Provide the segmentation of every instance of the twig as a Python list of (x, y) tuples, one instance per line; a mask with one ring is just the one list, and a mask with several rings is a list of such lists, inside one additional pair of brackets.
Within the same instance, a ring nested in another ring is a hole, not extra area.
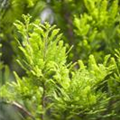
[(32, 116), (34, 115), (30, 115), (32, 114), (29, 112), (22, 106), (16, 102), (14, 102), (11, 104), (19, 110), (17, 111), (19, 111), (25, 115), (25, 116), (29, 116), (30, 117), (34, 120), (36, 119)]
[[(45, 106), (45, 96), (46, 92), (45, 88), (46, 90), (44, 83), (43, 84), (43, 88), (42, 101), (42, 106), (43, 112), (44, 112)], [(41, 119), (44, 120), (44, 113), (42, 115), (41, 114)]]

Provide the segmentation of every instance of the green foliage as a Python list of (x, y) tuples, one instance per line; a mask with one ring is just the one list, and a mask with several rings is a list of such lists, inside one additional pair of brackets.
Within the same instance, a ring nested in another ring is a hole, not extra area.
[(49, 119), (56, 119), (60, 120), (63, 119), (70, 120), (74, 119), (78, 120), (82, 119), (103, 119), (107, 117), (112, 116), (112, 113), (104, 113), (109, 110), (106, 107), (111, 97), (105, 91), (110, 91), (102, 86), (107, 84), (107, 86), (112, 73), (115, 68), (115, 62), (114, 58), (110, 59), (110, 55), (106, 56), (103, 64), (97, 64), (95, 59), (92, 54), (89, 58), (88, 67), (84, 65), (81, 60), (78, 61), (79, 69), (74, 69), (74, 64), (67, 64), (67, 56), (68, 52), (66, 51), (66, 47), (61, 38), (62, 34), (59, 33), (59, 29), (56, 29), (55, 25), (52, 26), (47, 23), (41, 25), (39, 20), (33, 21), (35, 22), (30, 22), (30, 16), (24, 16), (23, 14), (24, 23), (20, 22), (21, 21), (16, 21), (15, 26), (17, 27), (18, 31), (21, 35), (22, 42), (18, 40), (18, 46), (20, 54), (19, 53), (17, 61), (26, 72), (26, 76), (21, 78), (14, 72), (15, 77), (17, 81), (15, 82), (8, 83), (1, 88), (2, 93), (0, 97), (6, 98), (10, 101), (14, 100), (24, 105), (33, 115), (37, 119), (45, 120)]
[[(48, 23), (45, 23), (45, 25), (40, 24), (40, 20), (39, 22), (38, 20), (33, 23), (29, 23), (29, 17), (24, 16), (25, 21), (25, 25), (19, 21), (18, 21), (14, 24), (17, 26), (18, 30), (22, 35), (23, 40), (21, 44), (19, 41), (19, 48), (21, 52), (21, 57), (19, 54), (18, 59), (19, 57), (18, 61), (20, 65), (24, 68), (27, 74), (27, 77), (24, 77), (22, 81), (16, 74), (17, 82), (17, 84), (13, 84), (17, 90), (16, 94), (21, 98), (21, 100), (25, 99), (25, 100), (30, 97), (32, 99), (34, 98), (36, 103), (35, 103), (38, 108), (33, 108), (35, 109), (39, 109), (39, 111), (45, 112), (42, 110), (39, 108), (43, 104), (39, 104), (43, 102), (44, 97), (50, 96), (51, 99), (51, 97), (55, 88), (57, 89), (57, 84), (62, 87), (64, 88), (69, 87), (69, 81), (70, 81), (69, 77), (69, 73), (68, 69), (66, 65), (66, 48), (67, 47), (63, 46), (63, 41), (61, 41), (61, 34), (57, 35), (59, 31), (59, 29), (55, 29), (55, 25), (51, 27)], [(25, 82), (27, 83), (25, 87)], [(35, 40), (37, 41), (35, 43), (34, 39)], [(48, 106), (47, 104), (45, 108)], [(37, 99), (38, 102), (36, 102)]]
[[(26, 12), (36, 4), (38, 1), (39, 0), (23, 0), (25, 1), (17, 0), (7, 0), (2, 2), (1, 1), (0, 7), (1, 5), (0, 13), (1, 11), (0, 21), (1, 19), (1, 26), (0, 26), (2, 30), (7, 29), (4, 27), (6, 26), (10, 26), (8, 25), (12, 26), (11, 24), (17, 19), (15, 18), (20, 19), (21, 15), (24, 13), (25, 13), (24, 9), (26, 9)], [(38, 3), (41, 4), (41, 3), (42, 2)], [(4, 24), (5, 26), (3, 26)], [(9, 29), (11, 29), (10, 27)]]
[[(3, 45), (3, 53), (4, 53), (2, 57), (3, 61), (11, 67), (9, 68), (16, 70), (17, 68), (19, 69), (15, 63), (14, 60), (13, 56), (14, 56), (18, 53), (15, 51), (17, 51), (16, 47), (12, 47), (15, 46), (16, 46), (16, 42), (12, 39), (14, 39), (14, 35), (16, 35), (16, 30), (14, 25), (13, 24), (16, 20), (17, 19), (22, 20), (22, 14), (25, 14), (30, 13), (33, 17), (34, 18), (39, 18), (40, 12), (41, 11), (42, 11), (45, 6), (45, 2), (37, 0), (23, 0), (25, 1), (17, 0), (4, 0), (0, 1), (0, 41)], [(17, 70), (21, 73), (22, 73), (21, 70)], [(32, 12), (35, 11), (37, 12)], [(9, 62), (8, 60), (9, 58)]]
[[(109, 98), (106, 93), (99, 90), (103, 88), (99, 87), (107, 81), (106, 76), (110, 76), (109, 75), (115, 66), (111, 65), (108, 67), (107, 68), (106, 64), (101, 64), (97, 65), (93, 56), (90, 56), (89, 61), (89, 67), (87, 68), (83, 63), (81, 60), (78, 62), (80, 66), (80, 68), (72, 73), (73, 74), (70, 83), (70, 87), (66, 90), (59, 90), (61, 91), (61, 95), (57, 96), (57, 94), (56, 93), (55, 100), (55, 104), (56, 102), (55, 108), (56, 114), (54, 115), (55, 117), (55, 119), (59, 119), (59, 120), (63, 119), (70, 120), (74, 119), (79, 120), (93, 119), (103, 118), (103, 120), (105, 116), (101, 116), (102, 113), (106, 111), (106, 106), (109, 99)], [(107, 62), (107, 61), (108, 60), (104, 61)], [(59, 92), (58, 94), (60, 94)]]
[(92, 1), (88, 0), (84, 0), (87, 11), (87, 13), (84, 13), (80, 15), (80, 17), (75, 16), (74, 22), (75, 28), (76, 26), (75, 33), (78, 37), (76, 38), (80, 40), (75, 44), (79, 47), (78, 48), (77, 50), (78, 54), (81, 53), (80, 58), (84, 60), (87, 59), (87, 56), (93, 53), (98, 61), (102, 61), (102, 57), (106, 54), (110, 53), (114, 55), (114, 49), (118, 49), (119, 47), (118, 39), (119, 39), (119, 24), (118, 4), (118, 0), (116, 0), (111, 3), (108, 2), (110, 1), (104, 0), (97, 0), (99, 1), (94, 0)]
[[(26, 0), (22, 1), (18, 0), (4, 0), (0, 2), (0, 33), (0, 99), (0, 119), (6, 120), (6, 116), (12, 120), (30, 120), (34, 119), (39, 120), (119, 120), (120, 118), (119, 112), (120, 98), (120, 58), (119, 39), (120, 39), (119, 32), (120, 34), (119, 21), (120, 17), (119, 12), (119, 0), (110, 1), (112, 0), (83, 0), (79, 1), (75, 0), (52, 0), (48, 3), (42, 0)], [(53, 23), (49, 20), (52, 19)]]

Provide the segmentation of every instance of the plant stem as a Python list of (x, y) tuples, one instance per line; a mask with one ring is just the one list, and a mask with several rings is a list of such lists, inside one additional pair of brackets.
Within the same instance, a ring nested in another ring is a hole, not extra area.
[[(45, 105), (46, 107), (45, 102), (45, 96), (46, 92), (45, 83), (43, 83), (43, 92), (42, 97), (42, 101), (41, 105), (42, 103), (42, 108), (43, 112), (44, 112), (45, 109)], [(45, 119), (44, 114), (44, 113), (42, 115), (41, 114), (41, 119), (44, 120)]]

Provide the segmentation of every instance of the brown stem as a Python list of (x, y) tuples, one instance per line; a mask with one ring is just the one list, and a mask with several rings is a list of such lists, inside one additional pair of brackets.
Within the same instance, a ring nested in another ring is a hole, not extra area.
[[(15, 102), (9, 103), (6, 104), (10, 104), (15, 108), (25, 117), (29, 117), (33, 119), (34, 120), (35, 120), (35, 119), (32, 114), (28, 111), (21, 105), (18, 103), (14, 101)], [(6, 102), (5, 101), (5, 103), (6, 103)]]
[[(43, 84), (43, 88), (42, 101), (42, 108), (43, 112), (44, 112), (46, 104), (45, 103), (45, 98), (46, 90), (44, 82)], [(41, 119), (44, 120), (45, 118), (44, 117), (44, 113), (41, 115)]]

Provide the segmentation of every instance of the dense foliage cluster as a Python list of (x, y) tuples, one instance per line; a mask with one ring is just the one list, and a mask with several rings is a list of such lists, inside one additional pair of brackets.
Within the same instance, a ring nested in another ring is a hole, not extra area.
[(48, 0), (47, 2), (43, 0), (4, 0), (0, 2), (0, 55), (0, 120), (23, 120), (97, 120), (120, 120), (120, 114), (119, 116), (120, 108), (120, 56), (119, 42), (120, 36), (120, 29), (119, 0), (110, 1), (112, 0), (57, 0)]

